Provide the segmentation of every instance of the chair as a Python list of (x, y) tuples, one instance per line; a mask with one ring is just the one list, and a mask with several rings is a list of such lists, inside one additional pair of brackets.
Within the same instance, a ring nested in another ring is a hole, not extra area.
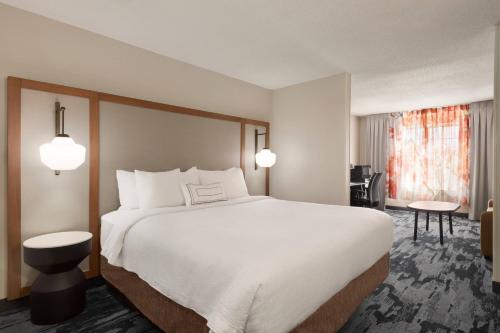
[(382, 173), (374, 173), (370, 178), (368, 186), (366, 190), (353, 190), (353, 200), (352, 205), (357, 206), (368, 207), (372, 208), (373, 207), (377, 207), (379, 204), (379, 185)]
[(481, 254), (486, 258), (491, 260), (493, 253), (492, 247), (493, 249), (493, 201), (489, 200), (488, 204), (488, 208), (486, 212), (483, 212), (480, 218), (480, 238)]

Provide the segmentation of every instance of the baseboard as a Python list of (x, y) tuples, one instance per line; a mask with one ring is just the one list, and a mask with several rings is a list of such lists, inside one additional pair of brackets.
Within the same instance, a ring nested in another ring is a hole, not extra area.
[(494, 281), (492, 281), (492, 289), (494, 293), (500, 293), (500, 282)]

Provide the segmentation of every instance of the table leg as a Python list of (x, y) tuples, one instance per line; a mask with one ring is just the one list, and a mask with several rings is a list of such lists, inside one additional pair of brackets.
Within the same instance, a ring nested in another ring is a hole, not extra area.
[(450, 234), (453, 234), (452, 217), (452, 214), (453, 213), (449, 212), (449, 224)]
[(430, 230), (429, 229), (429, 212), (426, 212), (426, 231)]
[(418, 210), (415, 210), (415, 216), (414, 233), (414, 240), (417, 240), (417, 236), (418, 220)]
[(440, 237), (440, 243), (442, 246), (444, 242), (443, 241), (443, 225), (442, 221), (443, 222), (442, 214), (440, 211), (439, 216), (439, 221)]

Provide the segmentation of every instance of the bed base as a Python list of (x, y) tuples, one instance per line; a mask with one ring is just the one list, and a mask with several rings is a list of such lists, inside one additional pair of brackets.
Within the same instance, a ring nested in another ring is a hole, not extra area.
[[(171, 300), (154, 289), (141, 279), (137, 275), (122, 268), (110, 265), (105, 258), (101, 256), (101, 273), (105, 280), (118, 290), (145, 316), (161, 329), (167, 332), (184, 333), (208, 333), (207, 321), (192, 310), (184, 307)], [(374, 291), (385, 279), (389, 272), (389, 254), (387, 253), (366, 271), (353, 280), (325, 303), (309, 317), (290, 332), (293, 333), (329, 333), (338, 331), (347, 321), (364, 299)]]

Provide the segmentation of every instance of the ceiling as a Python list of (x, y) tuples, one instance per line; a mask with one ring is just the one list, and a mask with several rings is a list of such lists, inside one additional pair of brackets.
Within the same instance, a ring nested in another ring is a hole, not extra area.
[(352, 113), (358, 115), (406, 110), (490, 99), (493, 95), (494, 25), (500, 21), (500, 0), (236, 0), (30, 0), (0, 0), (4, 3), (48, 17), (164, 55), (270, 89), (274, 89), (343, 72), (352, 72)]

